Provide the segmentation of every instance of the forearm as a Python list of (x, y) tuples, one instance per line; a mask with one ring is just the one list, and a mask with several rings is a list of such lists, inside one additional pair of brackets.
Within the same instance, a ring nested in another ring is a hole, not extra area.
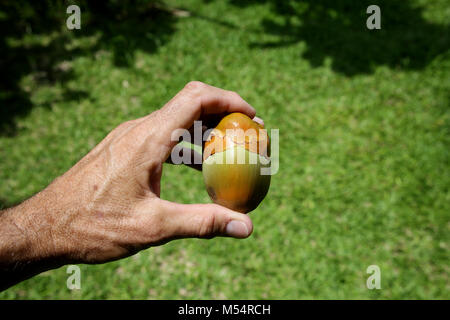
[(51, 235), (51, 221), (47, 221), (49, 216), (45, 210), (50, 210), (47, 197), (41, 193), (17, 206), (0, 212), (0, 291), (44, 271), (58, 267), (64, 264), (64, 255), (55, 250), (53, 241)]

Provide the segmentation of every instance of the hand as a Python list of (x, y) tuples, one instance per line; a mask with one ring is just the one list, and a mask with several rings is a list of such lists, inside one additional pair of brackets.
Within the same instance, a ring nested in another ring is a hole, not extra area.
[[(191, 82), (162, 108), (144, 117), (121, 124), (71, 169), (38, 194), (16, 207), (0, 214), (0, 235), (8, 225), (10, 233), (15, 230), (16, 240), (22, 236), (25, 248), (15, 248), (3, 238), (0, 239), (1, 247), (8, 246), (6, 252), (22, 251), (22, 260), (29, 261), (51, 259), (67, 263), (101, 263), (125, 257), (150, 246), (160, 245), (173, 239), (189, 237), (210, 238), (215, 236), (248, 237), (254, 228), (248, 216), (214, 204), (179, 204), (160, 199), (160, 182), (163, 165), (177, 142), (171, 140), (171, 133), (178, 128), (189, 129), (195, 120), (206, 119), (212, 115), (233, 112), (242, 112), (253, 118), (256, 111), (237, 94), (198, 82)], [(0, 248), (0, 266), (5, 264), (5, 249)], [(21, 241), (16, 241), (16, 246), (20, 245)], [(21, 258), (16, 253), (16, 260)]]

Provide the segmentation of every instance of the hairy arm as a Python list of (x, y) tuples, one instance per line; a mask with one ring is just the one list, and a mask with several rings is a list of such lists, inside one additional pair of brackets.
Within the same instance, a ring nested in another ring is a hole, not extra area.
[(160, 245), (174, 239), (193, 237), (204, 238), (223, 236), (246, 238), (252, 233), (253, 225), (248, 216), (215, 204), (180, 204), (160, 199), (160, 182), (163, 166), (176, 142), (171, 140), (171, 133), (179, 128), (190, 129), (195, 120), (202, 120), (212, 115), (234, 112), (242, 112), (253, 118), (256, 111), (236, 93), (214, 87), (198, 82), (191, 82), (162, 108), (142, 118), (125, 122), (113, 130), (92, 150), (69, 170), (39, 193), (17, 206), (0, 212), (0, 291), (39, 273), (70, 263), (102, 263), (126, 257), (151, 246)]
[(42, 192), (15, 207), (4, 210), (0, 212), (0, 291), (44, 271), (62, 266), (69, 261), (63, 252), (57, 252), (51, 237), (51, 221), (45, 220), (53, 215), (46, 213), (49, 208), (45, 192)]

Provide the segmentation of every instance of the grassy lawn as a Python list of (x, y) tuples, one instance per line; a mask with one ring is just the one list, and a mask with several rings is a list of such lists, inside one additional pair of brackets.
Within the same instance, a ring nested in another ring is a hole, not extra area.
[[(82, 14), (82, 30), (68, 31), (65, 27), (65, 5), (56, 6), (47, 22), (23, 8), (20, 19), (14, 20), (7, 14), (17, 9), (0, 6), (0, 54), (2, 66), (0, 100), (0, 207), (10, 206), (36, 193), (73, 165), (119, 123), (150, 113), (164, 104), (190, 80), (198, 80), (237, 92), (256, 108), (268, 128), (280, 130), (280, 170), (273, 178), (268, 196), (251, 215), (256, 229), (249, 239), (179, 240), (141, 252), (127, 259), (101, 265), (81, 265), (81, 290), (70, 291), (66, 286), (66, 267), (44, 273), (0, 293), (0, 299), (170, 299), (174, 298), (201, 299), (450, 299), (449, 263), (450, 205), (450, 43), (449, 34), (450, 6), (446, 0), (432, 1), (378, 0), (382, 15), (382, 30), (366, 30), (366, 8), (372, 1), (290, 1), (247, 1), (166, 0), (169, 9), (142, 5), (140, 9), (126, 10), (117, 4), (108, 8), (93, 8)], [(165, 165), (163, 173), (161, 198), (184, 203), (209, 202), (201, 174), (187, 167)], [(381, 270), (381, 290), (368, 290), (366, 268), (377, 264)]]

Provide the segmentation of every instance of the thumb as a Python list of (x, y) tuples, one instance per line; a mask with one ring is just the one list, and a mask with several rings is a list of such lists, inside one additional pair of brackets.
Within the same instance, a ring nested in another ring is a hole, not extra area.
[(253, 225), (250, 218), (246, 215), (226, 208), (216, 204), (180, 204), (160, 199), (161, 203), (160, 209), (162, 209), (164, 217), (163, 222), (166, 235), (171, 238), (184, 238), (188, 237), (207, 238), (211, 238), (217, 236), (226, 236), (238, 238), (246, 238), (253, 232)]

